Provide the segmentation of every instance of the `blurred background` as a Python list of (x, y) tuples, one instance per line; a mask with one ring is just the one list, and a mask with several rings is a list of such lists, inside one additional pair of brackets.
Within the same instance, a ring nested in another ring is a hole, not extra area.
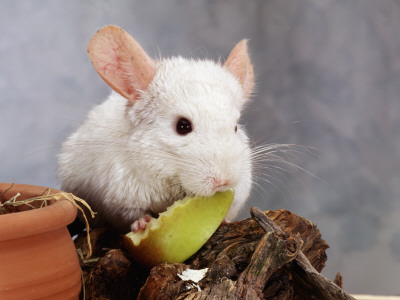
[(329, 246), (327, 266), (322, 273), (331, 279), (340, 271), (344, 277), (344, 287), (352, 293), (400, 294), (400, 108), (400, 2), (395, 0), (295, 0), (233, 0), (183, 1), (161, 0), (138, 1), (73, 0), (23, 1), (1, 0), (0, 9), (0, 181), (59, 187), (56, 175), (57, 161), (56, 156), (64, 139), (81, 124), (89, 110), (106, 98), (110, 90), (91, 66), (86, 51), (88, 41), (99, 28), (108, 24), (117, 24), (133, 35), (152, 57), (179, 55), (213, 59), (226, 58), (233, 46), (243, 38), (247, 37), (255, 70), (257, 86), (253, 98), (242, 119), (252, 140), (261, 143), (288, 143), (306, 146), (289, 161), (299, 167), (285, 166), (285, 172), (272, 172), (269, 184), (260, 171), (256, 176), (260, 186), (254, 189), (250, 200), (240, 217), (249, 217), (249, 206), (271, 209), (285, 208), (306, 217), (318, 225)]

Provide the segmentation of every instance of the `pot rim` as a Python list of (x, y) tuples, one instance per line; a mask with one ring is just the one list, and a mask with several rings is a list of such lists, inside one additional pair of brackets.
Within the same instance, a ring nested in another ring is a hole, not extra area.
[[(2, 241), (26, 237), (58, 229), (71, 223), (75, 220), (77, 213), (77, 207), (73, 205), (68, 199), (62, 199), (54, 202), (47, 206), (30, 210), (7, 214), (0, 215), (0, 242)], [(41, 195), (46, 188), (46, 187), (22, 184), (14, 184), (12, 189), (5, 194), (12, 194), (18, 192), (24, 195), (29, 194), (29, 197), (33, 197)], [(12, 183), (0, 183), (0, 193), (4, 192)], [(60, 193), (60, 190), (51, 188), (50, 195), (53, 194)]]

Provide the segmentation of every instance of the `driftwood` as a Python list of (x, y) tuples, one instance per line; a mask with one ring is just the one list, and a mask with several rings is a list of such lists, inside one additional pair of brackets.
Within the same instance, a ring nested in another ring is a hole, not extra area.
[[(295, 281), (301, 284), (303, 288), (298, 293), (305, 299), (327, 299), (331, 300), (340, 299), (355, 299), (348, 294), (339, 286), (320, 274), (312, 265), (304, 253), (300, 251), (295, 259), (291, 264), (292, 275), (293, 275)], [(264, 213), (257, 209), (251, 208), (251, 215), (266, 232), (270, 231), (275, 232), (284, 232), (281, 228), (268, 218), (266, 218)], [(335, 279), (342, 285), (342, 280), (340, 275), (338, 274)]]
[[(269, 211), (263, 212), (254, 208), (251, 211), (252, 218), (237, 222), (222, 225), (203, 247), (185, 263), (161, 264), (148, 271), (136, 264), (121, 248), (120, 237), (117, 233), (102, 228), (91, 231), (95, 256), (101, 257), (97, 260), (83, 261), (82, 265), (85, 282), (85, 299), (233, 299), (272, 299), (276, 300), (293, 299), (354, 299), (341, 288), (342, 279), (339, 273), (334, 283), (319, 273), (323, 268), (327, 259), (325, 251), (328, 247), (316, 226), (306, 219), (285, 210)], [(199, 282), (181, 276), (189, 270), (201, 270), (204, 269), (204, 276)], [(76, 241), (77, 248), (81, 247), (84, 255), (86, 251), (83, 237), (79, 237)]]

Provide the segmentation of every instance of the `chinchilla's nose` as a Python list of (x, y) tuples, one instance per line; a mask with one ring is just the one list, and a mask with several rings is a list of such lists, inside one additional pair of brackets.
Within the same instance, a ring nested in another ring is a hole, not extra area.
[(214, 192), (220, 191), (224, 191), (230, 188), (230, 181), (227, 179), (222, 179), (214, 177), (212, 180), (213, 188), (216, 191)]

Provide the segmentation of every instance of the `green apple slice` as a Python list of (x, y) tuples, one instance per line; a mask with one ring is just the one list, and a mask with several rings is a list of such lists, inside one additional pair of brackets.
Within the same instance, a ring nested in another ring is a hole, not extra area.
[(174, 203), (164, 212), (159, 214), (157, 219), (152, 218), (145, 230), (134, 233), (130, 232), (123, 237), (124, 245), (128, 253), (139, 263), (147, 267), (151, 267), (164, 262), (170, 263), (183, 262), (200, 249), (216, 230), (224, 219), (233, 201), (234, 193), (231, 189), (223, 192), (218, 192), (214, 195), (210, 197), (187, 197)]

